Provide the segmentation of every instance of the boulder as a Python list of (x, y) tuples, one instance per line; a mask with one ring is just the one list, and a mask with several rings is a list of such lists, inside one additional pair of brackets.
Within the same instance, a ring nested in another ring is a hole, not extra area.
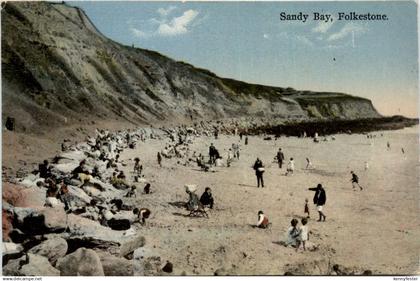
[(28, 253), (27, 258), (27, 263), (22, 266), (20, 270), (21, 274), (24, 276), (58, 276), (60, 275), (60, 271), (53, 267), (49, 262), (47, 258), (39, 255), (35, 255), (30, 253)]
[(127, 255), (144, 246), (146, 241), (145, 242), (145, 237), (140, 235), (135, 235), (137, 236), (132, 236), (126, 237), (122, 240), (120, 248), (119, 255), (121, 257), (123, 257)]
[(3, 241), (9, 242), (10, 238), (9, 239), (9, 235), (13, 228), (13, 213), (8, 211), (4, 209), (2, 209), (2, 235)]
[(68, 194), (67, 199), (68, 200), (70, 205), (73, 207), (77, 206), (78, 207), (83, 207), (90, 203), (92, 198), (85, 193), (82, 189), (74, 186), (68, 186), (68, 190), (69, 190)]
[(124, 258), (121, 258), (110, 255), (109, 253), (100, 251), (101, 252), (97, 252), (102, 264), (105, 276), (133, 276), (133, 262)]
[(58, 259), (56, 267), (60, 270), (62, 276), (104, 276), (104, 271), (99, 257), (97, 253), (90, 249), (83, 248), (79, 248), (78, 250), (62, 258)]
[(51, 232), (55, 232), (64, 230), (66, 227), (66, 214), (63, 208), (57, 207), (53, 208), (46, 208), (40, 212), (44, 217), (44, 225), (47, 231)]
[(20, 244), (16, 244), (11, 242), (3, 242), (2, 247), (2, 254), (3, 264), (7, 263), (7, 261), (11, 259), (15, 259), (21, 257), (23, 254), (24, 247)]
[(62, 257), (64, 257), (67, 252), (68, 248), (67, 243), (63, 238), (57, 237), (55, 238), (47, 239), (40, 244), (32, 248), (27, 252), (30, 253), (43, 256), (47, 258), (52, 265), (55, 265), (58, 259)]
[(45, 202), (45, 190), (41, 189), (37, 187), (29, 188), (14, 184), (4, 182), (2, 185), (2, 191), (3, 201), (4, 201), (16, 207), (25, 207), (38, 208), (42, 208)]

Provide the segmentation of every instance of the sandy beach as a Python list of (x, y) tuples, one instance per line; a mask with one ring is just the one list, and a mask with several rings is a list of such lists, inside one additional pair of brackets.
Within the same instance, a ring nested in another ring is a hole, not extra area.
[[(178, 158), (163, 159), (163, 167), (159, 168), (156, 158), (157, 152), (164, 148), (166, 140), (148, 140), (144, 143), (139, 142), (135, 150), (127, 149), (121, 154), (121, 159), (126, 162), (125, 173), (130, 176), (135, 157), (140, 157), (144, 167), (145, 178), (151, 182), (153, 194), (137, 196), (139, 206), (151, 209), (152, 214), (147, 226), (139, 228), (137, 232), (145, 235), (148, 246), (164, 260), (170, 260), (174, 265), (174, 274), (213, 275), (216, 270), (223, 268), (224, 274), (253, 275), (270, 275), (283, 274), (288, 271), (303, 274), (326, 274), (322, 268), (329, 264), (336, 264), (359, 271), (370, 270), (375, 274), (418, 274), (420, 243), (418, 239), (420, 235), (418, 179), (418, 126), (396, 131), (373, 132), (377, 138), (369, 139), (364, 135), (335, 135), (335, 139), (315, 144), (310, 138), (282, 137), (276, 140), (263, 140), (263, 136), (250, 136), (248, 146), (239, 141), (239, 136), (201, 137), (195, 138), (189, 149), (207, 156), (210, 143), (214, 143), (224, 160), (232, 143), (240, 143), (240, 159), (233, 162), (231, 167), (216, 167), (214, 172), (203, 172), (195, 165), (181, 165), (186, 161)], [(319, 247), (316, 251), (297, 252), (293, 249), (278, 245), (278, 241), (283, 239), (293, 217), (299, 219), (303, 216), (305, 198), (309, 199), (311, 216), (308, 225), (311, 232), (310, 241)], [(199, 197), (207, 186), (212, 188), (215, 204), (214, 209), (209, 211), (209, 218), (191, 218), (185, 209), (179, 207), (179, 202), (187, 202), (184, 184), (197, 184)], [(320, 182), (326, 189), (327, 199), (324, 211), (327, 217), (326, 222), (317, 222), (318, 214), (312, 200), (314, 193), (308, 187), (314, 187)], [(296, 169), (292, 176), (284, 176), (285, 168), (280, 169), (273, 158), (280, 146), (284, 152), (286, 160), (293, 156)], [(267, 168), (264, 174), (265, 188), (257, 188), (256, 178), (252, 166), (258, 156)], [(263, 210), (272, 224), (271, 228), (266, 230), (255, 228), (258, 210)], [(350, 170), (357, 173), (364, 191), (352, 190)], [(307, 156), (311, 159), (313, 169), (305, 170)], [(365, 160), (370, 167), (365, 170)], [(387, 150), (387, 142), (392, 146)]]

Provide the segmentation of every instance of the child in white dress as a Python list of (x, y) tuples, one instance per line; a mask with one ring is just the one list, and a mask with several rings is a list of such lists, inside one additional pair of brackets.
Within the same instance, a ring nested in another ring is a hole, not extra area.
[(306, 252), (305, 244), (309, 239), (309, 232), (308, 228), (307, 223), (308, 222), (306, 218), (302, 218), (301, 221), (302, 225), (299, 228), (299, 236), (297, 239), (296, 252), (300, 248), (300, 244), (302, 244), (304, 252), (305, 250)]

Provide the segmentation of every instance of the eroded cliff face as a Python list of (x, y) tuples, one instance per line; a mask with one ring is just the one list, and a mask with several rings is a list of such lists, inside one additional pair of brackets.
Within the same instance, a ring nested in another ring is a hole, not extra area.
[(103, 36), (95, 27), (82, 10), (62, 4), (39, 2), (8, 2), (2, 12), (2, 64), (3, 118), (10, 116), (16, 119), (17, 130), (35, 131), (50, 126), (63, 126), (75, 121), (83, 122), (87, 120), (119, 120), (142, 124), (154, 124), (168, 121), (177, 122), (193, 119), (208, 119), (251, 116), (272, 118), (274, 117), (303, 120), (314, 118), (334, 118), (347, 119), (380, 117), (369, 100), (338, 93), (317, 93), (286, 88), (255, 85), (229, 79), (220, 78), (208, 71), (196, 68), (191, 65), (173, 60), (155, 52), (121, 45)]

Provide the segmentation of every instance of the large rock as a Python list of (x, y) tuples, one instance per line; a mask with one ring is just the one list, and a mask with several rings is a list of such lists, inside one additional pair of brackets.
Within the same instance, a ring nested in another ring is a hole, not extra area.
[(133, 260), (134, 258), (134, 276), (141, 276), (162, 275), (162, 263), (160, 258), (154, 250), (142, 247), (144, 248), (139, 248), (134, 251)]
[(103, 268), (105, 276), (133, 276), (133, 262), (124, 258), (121, 258), (113, 256), (106, 252), (97, 252), (100, 258)]
[(104, 271), (99, 257), (96, 252), (90, 249), (83, 248), (79, 248), (78, 250), (62, 258), (58, 259), (56, 267), (60, 270), (62, 276), (104, 276)]
[(64, 257), (67, 252), (68, 248), (66, 240), (63, 239), (59, 237), (55, 237), (57, 238), (52, 238), (46, 240), (40, 244), (30, 249), (28, 252), (34, 254), (40, 255), (46, 257), (52, 265), (55, 265), (58, 259), (62, 257)]
[(135, 251), (135, 250), (144, 246), (146, 241), (145, 242), (145, 237), (140, 235), (134, 235), (132, 236), (126, 237), (126, 238), (122, 240), (120, 249), (119, 254), (120, 257), (123, 257)]
[(115, 231), (107, 227), (103, 226), (98, 222), (72, 214), (69, 214), (68, 218), (69, 232), (70, 230), (69, 236), (65, 239), (69, 242), (73, 241), (78, 244), (82, 243), (88, 245), (92, 248), (106, 249), (109, 253), (117, 254), (121, 251), (119, 249), (124, 236), (124, 231)]
[(63, 230), (66, 228), (66, 224), (67, 220), (66, 218), (66, 214), (63, 208), (57, 207), (53, 208), (46, 208), (40, 212), (44, 217), (44, 224), (47, 231), (51, 232), (55, 232)]
[(25, 276), (58, 276), (60, 275), (60, 271), (55, 268), (49, 263), (47, 258), (39, 255), (35, 255), (30, 253), (26, 256), (28, 256), (28, 263), (22, 266), (20, 270), (21, 274)]
[(2, 209), (2, 235), (3, 241), (9, 242), (10, 240), (10, 239), (9, 235), (13, 228), (13, 213), (8, 211), (4, 209)]
[(80, 188), (72, 186), (68, 186), (69, 193), (68, 194), (68, 199), (71, 206), (83, 207), (90, 203), (92, 198), (89, 196)]
[(4, 201), (16, 207), (37, 208), (42, 208), (45, 202), (45, 190), (37, 187), (29, 188), (24, 187), (20, 185), (13, 184), (4, 182), (2, 185), (2, 191), (3, 201)]

